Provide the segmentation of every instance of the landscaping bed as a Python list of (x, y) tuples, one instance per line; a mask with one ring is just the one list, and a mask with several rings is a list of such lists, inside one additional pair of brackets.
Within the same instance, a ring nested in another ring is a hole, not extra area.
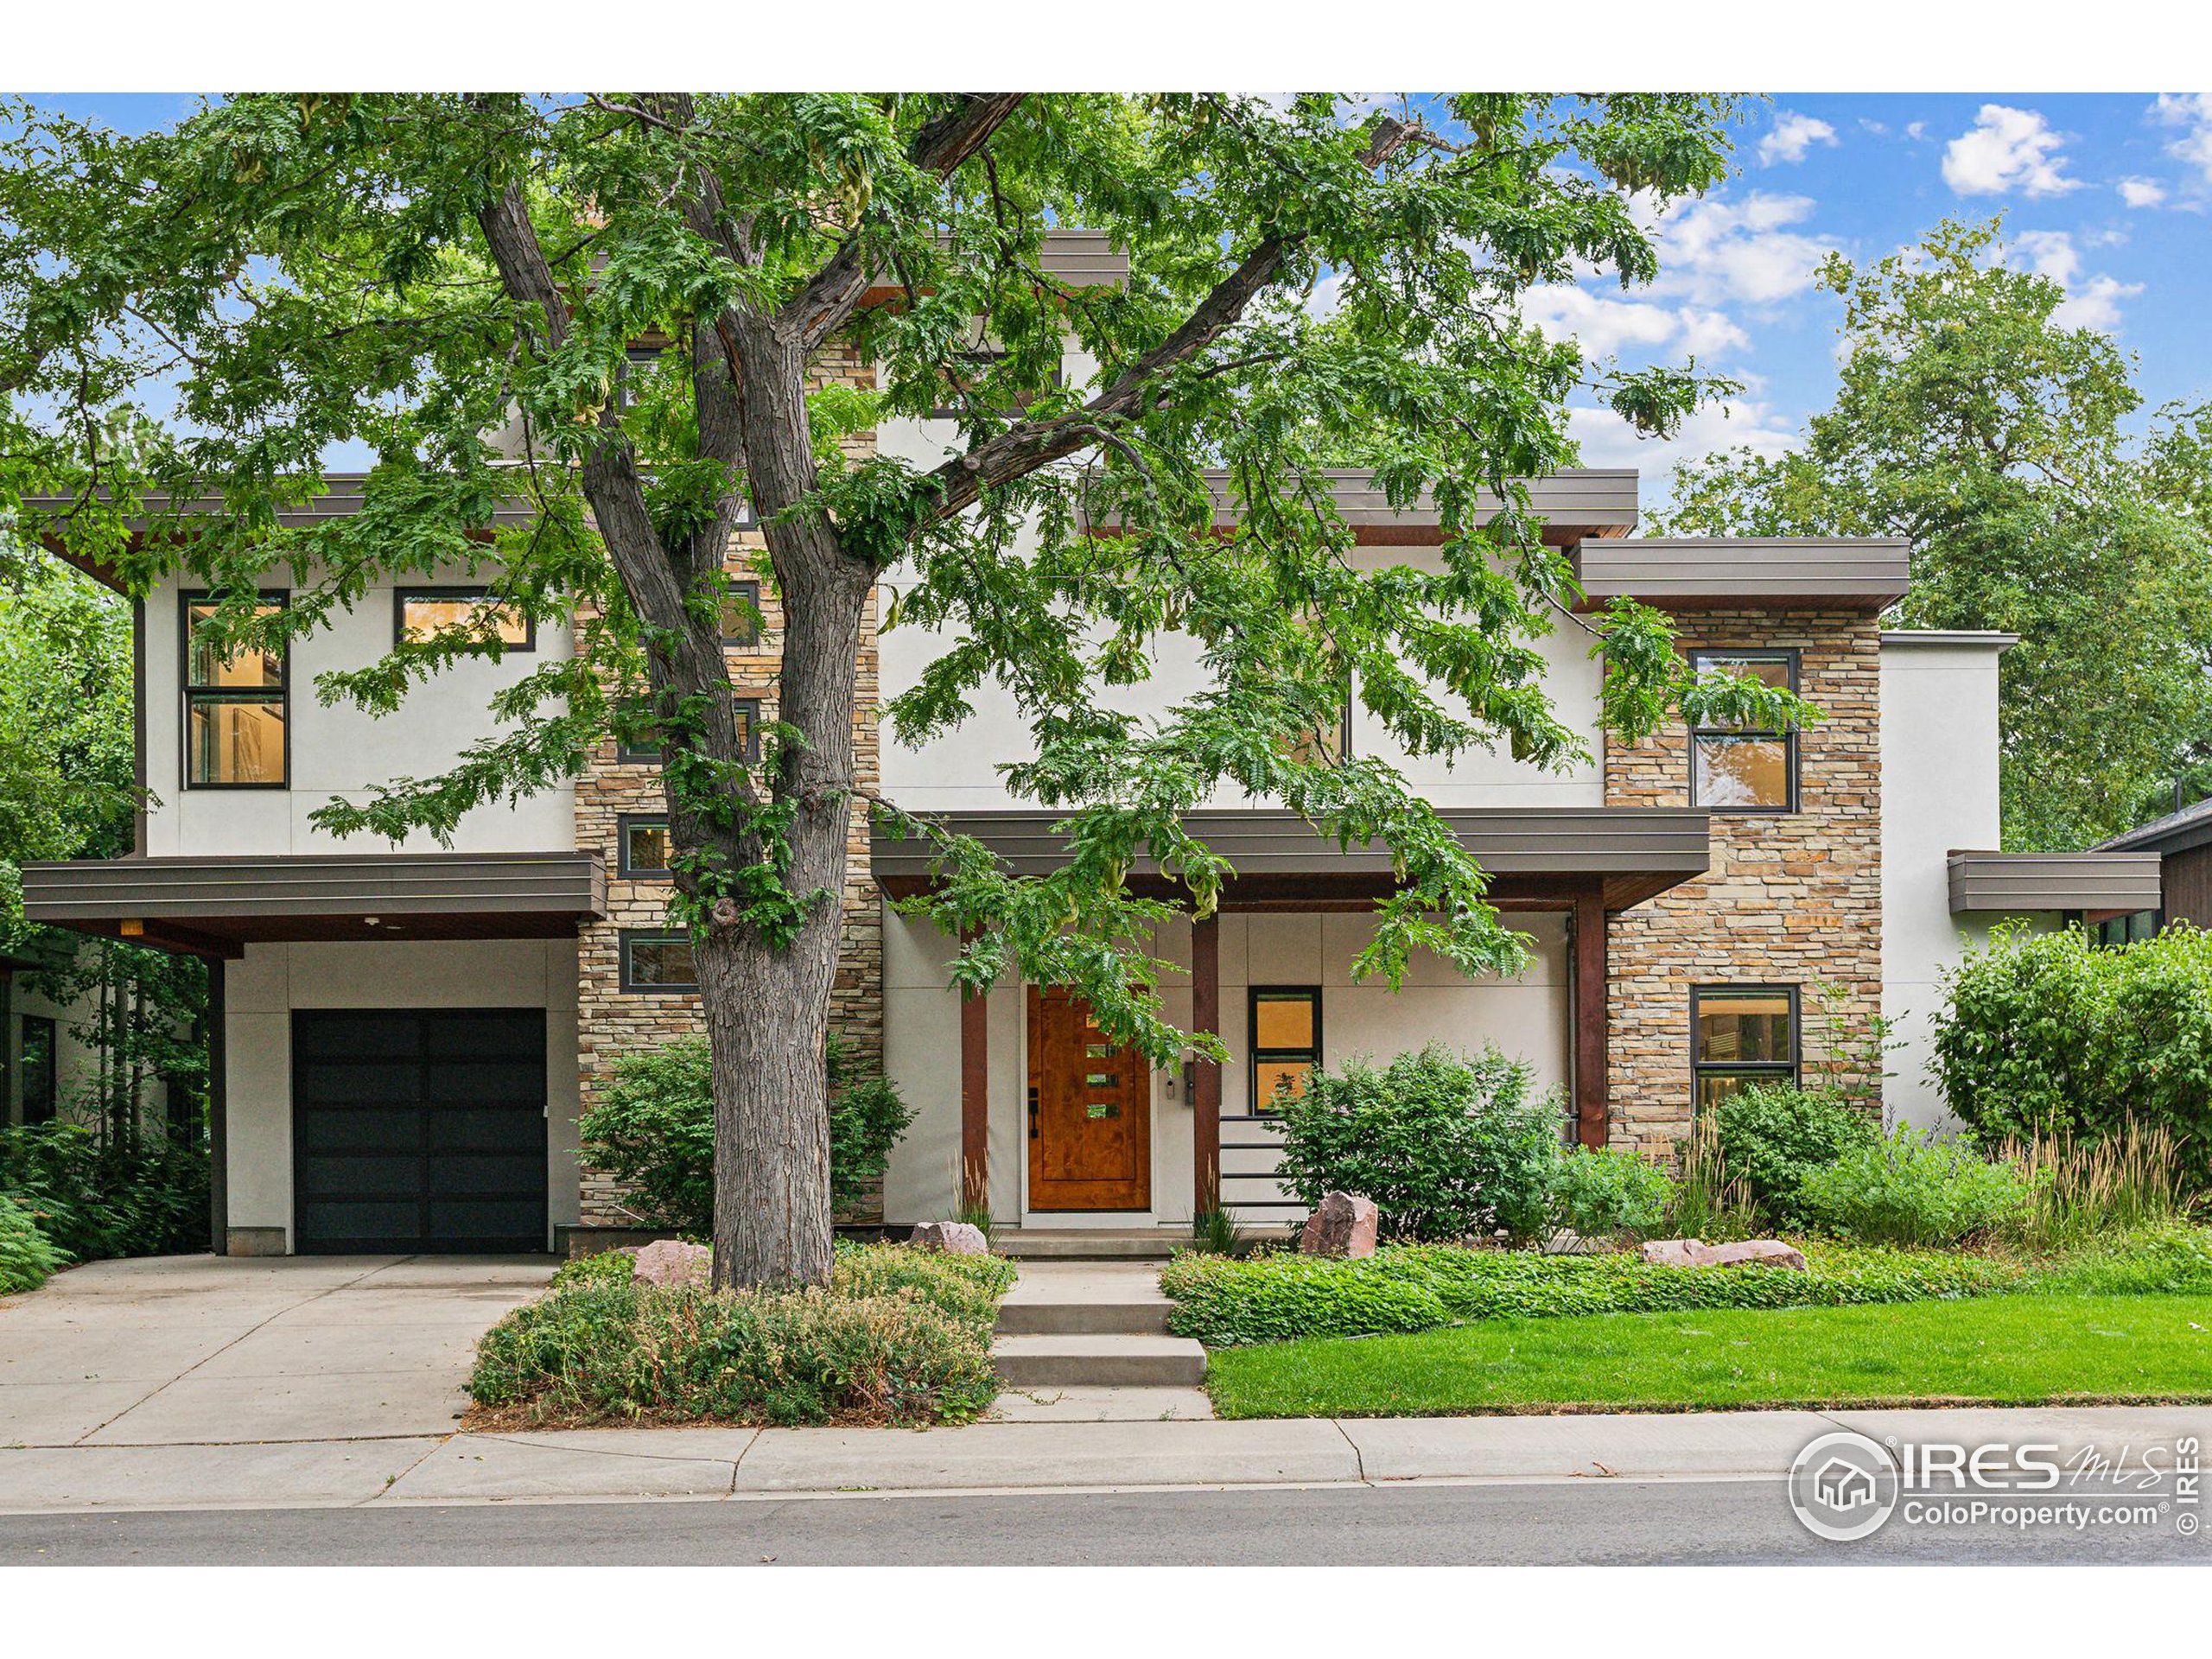
[(969, 1421), (988, 1408), (997, 1393), (990, 1349), (998, 1303), (1016, 1275), (1004, 1258), (931, 1253), (898, 1245), (839, 1245), (830, 1285), (804, 1291), (714, 1292), (699, 1286), (663, 1287), (630, 1283), (630, 1257), (614, 1253), (564, 1265), (546, 1295), (511, 1313), (481, 1338), (469, 1383), (471, 1428), (562, 1427), (628, 1424), (919, 1426)]
[(1644, 1262), (1637, 1255), (1563, 1255), (1448, 1246), (1384, 1246), (1369, 1257), (1335, 1260), (1282, 1252), (1240, 1259), (1192, 1253), (1179, 1257), (1162, 1271), (1161, 1289), (1175, 1301), (1168, 1328), (1218, 1348), (1305, 1339), (1417, 1332), (1471, 1321), (1720, 1309), (1751, 1310), (1897, 1304), (2026, 1292), (2212, 1293), (2212, 1232), (2172, 1226), (2039, 1257), (1997, 1252), (1910, 1251), (1803, 1240), (1807, 1272), (1766, 1267), (1681, 1268)]
[(1226, 1350), (1212, 1356), (1208, 1386), (1222, 1417), (1370, 1416), (1980, 1404), (2212, 1402), (2212, 1295), (2010, 1294), (1958, 1302), (1494, 1319), (1414, 1335), (1297, 1342)]

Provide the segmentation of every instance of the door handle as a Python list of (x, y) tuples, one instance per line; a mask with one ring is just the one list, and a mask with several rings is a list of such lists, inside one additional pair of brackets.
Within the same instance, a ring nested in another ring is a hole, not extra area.
[(1036, 1085), (1031, 1085), (1027, 1091), (1027, 1121), (1029, 1139), (1035, 1140), (1039, 1135), (1039, 1092)]

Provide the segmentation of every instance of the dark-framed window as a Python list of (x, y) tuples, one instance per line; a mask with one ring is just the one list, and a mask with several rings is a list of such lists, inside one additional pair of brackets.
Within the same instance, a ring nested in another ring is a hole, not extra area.
[(690, 937), (686, 932), (623, 930), (620, 936), (620, 988), (623, 993), (642, 995), (696, 993), (698, 984)]
[(2118, 949), (2156, 937), (2163, 923), (2163, 911), (2152, 909), (2107, 918), (2095, 923), (2089, 929), (2092, 942), (2101, 949)]
[(22, 1017), (20, 1037), (22, 1122), (27, 1125), (53, 1122), (58, 1109), (57, 1026), (52, 1018), (26, 1014)]
[(669, 821), (665, 815), (624, 815), (618, 817), (618, 874), (624, 878), (651, 880), (670, 880)]
[[(489, 589), (479, 587), (429, 586), (403, 588), (394, 592), (394, 640), (400, 641), (472, 623), (480, 610), (494, 600)], [(512, 604), (497, 606), (498, 634), (507, 651), (531, 652), (536, 650), (534, 620)]]
[[(1690, 742), (1690, 805), (1721, 811), (1751, 813), (1791, 813), (1798, 810), (1798, 744), (1796, 731), (1715, 727), (1694, 728)], [(1800, 655), (1795, 649), (1694, 650), (1689, 659), (1693, 673), (1715, 671), (1756, 678), (1773, 688), (1796, 690)]]
[(1320, 988), (1313, 986), (1253, 986), (1249, 993), (1249, 1103), (1255, 1115), (1273, 1111), (1280, 1099), (1301, 1096), (1312, 1073), (1320, 1066), (1322, 1052), (1322, 1007)]
[(753, 647), (760, 643), (761, 632), (760, 584), (757, 580), (726, 578), (721, 609), (721, 638), (725, 646)]
[(1798, 1081), (1800, 1060), (1798, 988), (1793, 985), (1707, 985), (1691, 988), (1692, 1071), (1695, 1108), (1701, 1112), (1754, 1082), (1795, 1084)]
[[(741, 756), (749, 766), (760, 759), (760, 700), (756, 698), (741, 698), (734, 701), (733, 708), (738, 725)], [(662, 757), (658, 745), (632, 745), (618, 743), (618, 762), (624, 764), (658, 764)]]
[[(220, 607), (209, 594), (187, 592), (179, 597), (185, 787), (194, 789), (284, 789), (289, 780), (289, 645), (272, 652), (253, 648), (225, 654), (201, 633), (201, 626)], [(257, 614), (272, 614), (288, 605), (288, 593), (270, 592), (258, 594)]]

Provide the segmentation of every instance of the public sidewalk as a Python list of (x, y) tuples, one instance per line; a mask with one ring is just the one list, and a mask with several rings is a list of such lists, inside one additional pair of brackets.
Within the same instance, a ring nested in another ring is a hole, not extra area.
[(702, 1501), (890, 1492), (984, 1492), (1625, 1479), (1781, 1479), (1801, 1446), (1838, 1426), (1907, 1440), (2055, 1441), (2066, 1456), (2092, 1446), (2107, 1456), (2182, 1435), (2212, 1436), (2212, 1408), (2103, 1408), (1354, 1420), (1082, 1421), (994, 1421), (934, 1431), (807, 1429), (623, 1429), (219, 1444), (0, 1448), (0, 1512), (418, 1505), (661, 1499)]

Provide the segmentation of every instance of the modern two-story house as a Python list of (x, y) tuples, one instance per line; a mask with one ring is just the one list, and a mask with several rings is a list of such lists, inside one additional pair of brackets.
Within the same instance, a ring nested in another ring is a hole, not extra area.
[[(1910, 582), (1910, 550), (1897, 543), (1639, 539), (1634, 473), (1584, 470), (1534, 482), (1533, 499), (1593, 605), (1624, 593), (1669, 609), (1697, 660), (1794, 684), (1827, 715), (1804, 732), (1668, 731), (1630, 747), (1606, 742), (1596, 724), (1601, 666), (1571, 628), (1550, 642), (1552, 699), (1586, 734), (1590, 763), (1561, 773), (1477, 754), (1452, 766), (1404, 757), (1355, 709), (1343, 741), (1399, 761), (1495, 879), (1492, 898), (1534, 941), (1531, 968), (1515, 981), (1470, 981), (1431, 961), (1396, 992), (1348, 976), (1390, 866), (1380, 849), (1344, 851), (1268, 802), (1212, 802), (1201, 827), (1238, 873), (1217, 914), (1168, 928), (1159, 951), (1188, 973), (1166, 992), (1173, 1018), (1223, 1036), (1230, 1061), (1154, 1071), (1104, 1040), (1053, 987), (1009, 985), (967, 1002), (945, 988), (949, 942), (893, 906), (931, 879), (925, 854), (854, 818), (836, 1020), (853, 1051), (880, 1061), (918, 1114), (883, 1184), (882, 1219), (902, 1224), (950, 1215), (965, 1195), (1024, 1229), (1182, 1228), (1213, 1195), (1249, 1220), (1287, 1221), (1295, 1208), (1275, 1183), (1272, 1098), (1345, 1056), (1495, 1041), (1560, 1095), (1563, 1135), (1662, 1154), (1705, 1104), (1750, 1078), (1796, 1076), (1823, 1058), (1822, 998), (1853, 1022), (1886, 1013), (1904, 1038), (1884, 1093), (1891, 1116), (1934, 1123), (1942, 1106), (1924, 1076), (1924, 1020), (1942, 969), (1998, 915), (2126, 914), (2158, 906), (2156, 856), (1997, 855), (1997, 635), (1885, 632), (1878, 619)], [(518, 625), (505, 658), (441, 674), (388, 720), (317, 702), (315, 676), (373, 660), (398, 630), (435, 625), (483, 594), (461, 579), (376, 590), (284, 657), (219, 658), (193, 636), (198, 594), (174, 582), (136, 595), (138, 762), (149, 799), (129, 858), (26, 868), (30, 919), (207, 957), (216, 988), (214, 1248), (231, 1253), (539, 1250), (634, 1220), (614, 1183), (580, 1161), (575, 1123), (620, 1054), (698, 1027), (688, 941), (667, 926), (664, 812), (653, 759), (605, 746), (574, 785), (468, 817), (451, 847), (334, 842), (309, 821), (316, 805), (400, 775), (430, 775), (490, 728), (489, 695), (572, 640)], [(1050, 817), (1007, 796), (997, 767), (1027, 743), (1010, 703), (983, 702), (961, 732), (915, 752), (882, 745), (868, 712), (857, 735), (863, 779), (912, 810), (943, 815), (1024, 870), (1058, 857)], [(775, 596), (734, 560), (731, 620), (725, 646), (740, 696), (772, 717), (780, 617)], [(1439, 558), (1435, 515), (1391, 510), (1360, 475), (1332, 480), (1333, 503), (1374, 564)], [(864, 710), (910, 683), (942, 643), (915, 629), (870, 630), (860, 664)], [(1123, 268), (1099, 238), (1069, 232), (1047, 248), (1065, 282), (1113, 282)], [(883, 450), (932, 461), (954, 435), (950, 423), (899, 420), (872, 435)], [(360, 480), (336, 476), (302, 518), (359, 510)], [(1170, 652), (1139, 696), (1173, 699), (1197, 671)], [(823, 369), (867, 384), (874, 369), (848, 356)]]

